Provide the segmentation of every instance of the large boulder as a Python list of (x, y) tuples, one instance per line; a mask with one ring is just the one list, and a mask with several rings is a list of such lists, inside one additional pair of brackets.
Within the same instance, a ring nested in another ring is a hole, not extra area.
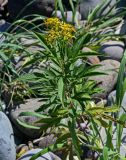
[[(69, 23), (73, 22), (73, 12), (71, 11), (66, 11), (68, 12), (64, 12), (65, 18), (66, 16), (66, 21)], [(81, 18), (81, 14), (77, 11), (74, 18), (74, 22), (76, 25), (79, 21), (80, 23)], [(58, 10), (52, 14), (55, 15), (60, 19), (62, 19), (62, 14), (60, 10)]]
[[(39, 14), (45, 16), (49, 16), (47, 17), (51, 16), (52, 12), (53, 12), (55, 7), (54, 8), (55, 4), (54, 6), (54, 0), (37, 0), (32, 2), (34, 3), (30, 3), (33, 1), (29, 0), (9, 0), (8, 4), (8, 8), (10, 15), (10, 19), (14, 20), (18, 15), (20, 13), (22, 14), (19, 17), (22, 17), (28, 15), (35, 14)], [(23, 8), (27, 7), (26, 8), (26, 9)], [(21, 12), (22, 10), (22, 13)]]
[(116, 41), (110, 40), (112, 41), (108, 41), (101, 44), (100, 52), (104, 54), (106, 56), (100, 57), (103, 59), (111, 59), (119, 61), (121, 61), (124, 51), (125, 47), (125, 44), (121, 41)]
[[(17, 160), (28, 160), (34, 155), (41, 151), (43, 149), (33, 149), (27, 152), (22, 156)], [(36, 159), (37, 160), (62, 160), (54, 154), (50, 152), (49, 152), (45, 154)]]
[[(0, 20), (0, 32), (4, 32), (10, 27), (10, 23), (9, 23), (4, 20)], [(1, 35), (0, 37), (0, 43), (1, 41)]]
[[(108, 97), (108, 106), (111, 106), (115, 104), (116, 102), (116, 90), (115, 90), (111, 92)], [(126, 112), (123, 110), (126, 110), (126, 93), (125, 91), (124, 96), (122, 100), (121, 105), (119, 112), (120, 110), (120, 115), (121, 115)]]
[[(10, 117), (12, 121), (15, 125), (16, 128), (17, 126), (17, 130), (18, 129), (24, 134), (28, 137), (31, 138), (36, 138), (40, 137), (41, 133), (40, 130), (32, 129), (24, 127), (20, 124), (17, 121), (18, 118), (21, 122), (31, 125), (33, 125), (34, 126), (36, 121), (39, 119), (37, 117), (29, 116), (20, 116), (22, 117), (18, 116), (21, 114), (19, 113), (26, 112), (33, 112), (37, 109), (42, 105), (42, 101), (41, 103), (40, 99), (36, 98), (34, 99), (30, 99), (26, 100), (24, 104), (23, 103), (19, 105), (19, 108), (15, 108), (17, 109), (11, 111), (10, 116)], [(37, 127), (37, 124), (36, 125)]]
[[(80, 0), (81, 4), (80, 2), (79, 10), (82, 16), (82, 19), (87, 19), (87, 18), (89, 14), (96, 6), (101, 4), (102, 2), (103, 4), (103, 0), (85, 0), (87, 1), (83, 0)], [(110, 4), (106, 7), (105, 8), (103, 7), (102, 15), (106, 14), (108, 11), (109, 13), (109, 10), (111, 7), (112, 6), (115, 4), (116, 0), (111, 0)], [(101, 14), (97, 13), (99, 14), (96, 16), (101, 16)]]
[(14, 136), (12, 127), (10, 122), (6, 115), (2, 112), (0, 110), (0, 160), (15, 160), (16, 158), (16, 151), (14, 141)]
[(124, 0), (119, 0), (118, 4), (117, 2), (117, 7), (119, 11), (122, 11), (124, 9), (125, 11), (126, 3)]
[(91, 78), (89, 79), (94, 80), (96, 81), (98, 86), (104, 90), (104, 92), (102, 93), (100, 93), (96, 95), (94, 95), (94, 97), (99, 98), (105, 99), (108, 95), (114, 88), (115, 85), (117, 81), (118, 72), (117, 72), (119, 68), (120, 64), (118, 61), (109, 59), (107, 60), (102, 61), (98, 64), (101, 64), (101, 68), (100, 66), (96, 71), (105, 73), (105, 75), (91, 77)]

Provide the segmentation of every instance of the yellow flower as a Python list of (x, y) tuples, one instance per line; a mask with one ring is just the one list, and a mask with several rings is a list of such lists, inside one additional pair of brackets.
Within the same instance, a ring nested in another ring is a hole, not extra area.
[(66, 40), (71, 39), (75, 36), (72, 35), (74, 34), (76, 30), (75, 29), (72, 25), (64, 23), (62, 23), (61, 27), (60, 25), (61, 34), (65, 41)]
[(49, 29), (47, 34), (46, 37), (46, 41), (50, 43), (52, 43), (59, 39), (67, 41), (72, 39), (74, 36), (75, 31), (76, 33), (75, 27), (70, 24), (64, 23), (66, 22), (62, 22), (57, 18), (50, 18), (46, 19), (44, 23), (47, 28)]
[(61, 23), (59, 19), (57, 18), (49, 18), (45, 20), (44, 23), (47, 28), (52, 28), (59, 29), (60, 23)]
[(61, 26), (60, 24), (60, 29), (65, 32), (68, 32), (72, 33), (76, 31), (74, 27), (75, 26), (73, 26), (70, 24), (69, 24), (63, 22)]
[(45, 36), (47, 37), (45, 37), (47, 42), (52, 43), (58, 39), (59, 37), (60, 39), (60, 33), (59, 32), (52, 29), (50, 30), (49, 30), (48, 34)]

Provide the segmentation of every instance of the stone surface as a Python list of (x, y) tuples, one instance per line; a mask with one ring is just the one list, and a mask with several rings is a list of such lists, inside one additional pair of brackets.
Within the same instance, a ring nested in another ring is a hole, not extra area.
[[(117, 2), (117, 7), (118, 11), (121, 11), (125, 9), (126, 5), (125, 1), (123, 0), (119, 0), (118, 4)], [(125, 15), (125, 17), (126, 17), (126, 16)]]
[[(87, 1), (83, 0), (82, 0), (79, 7), (79, 12), (81, 13), (83, 21), (85, 18), (86, 20), (89, 14), (95, 7), (103, 2), (102, 0), (85, 0)], [(115, 0), (111, 0), (110, 6), (109, 4), (107, 8), (106, 6), (106, 9), (101, 12), (103, 16), (107, 11), (108, 13), (110, 7), (111, 6), (114, 4), (115, 4)], [(97, 15), (98, 17), (101, 15)]]
[[(41, 151), (43, 149), (33, 149), (29, 151), (19, 158), (18, 160), (28, 160), (35, 154)], [(62, 160), (60, 158), (53, 154), (54, 153), (48, 152), (50, 153), (47, 153), (36, 159), (37, 160)]]
[(115, 34), (119, 34), (123, 35), (126, 34), (126, 20), (122, 20), (122, 22), (118, 25), (116, 29)]
[[(115, 104), (116, 101), (116, 90), (112, 91), (109, 95), (108, 97), (108, 104), (109, 106), (112, 106), (113, 104)], [(124, 113), (124, 111), (123, 108), (126, 110), (126, 91), (122, 100), (121, 106), (123, 106), (120, 108), (120, 115)], [(122, 108), (123, 107), (123, 108)]]
[(125, 46), (123, 42), (119, 41), (110, 41), (106, 42), (102, 44), (101, 45), (100, 52), (104, 54), (106, 55), (101, 58), (103, 59), (111, 59), (121, 61), (124, 51)]
[[(100, 58), (99, 60), (98, 56), (88, 56), (87, 59), (89, 63), (94, 64), (99, 64), (100, 62)], [(84, 52), (92, 52), (94, 50), (89, 49), (91, 48), (85, 47), (81, 50)]]
[[(73, 22), (73, 15), (72, 11), (66, 11), (68, 12), (64, 12), (64, 14), (66, 18), (67, 22)], [(81, 14), (77, 11), (75, 15), (74, 22), (76, 23), (80, 21), (81, 19)], [(58, 10), (56, 13), (55, 12), (52, 14), (57, 14), (55, 15), (60, 19), (62, 19), (62, 16), (61, 11)]]
[(96, 56), (88, 56), (88, 59), (89, 63), (93, 64), (96, 65), (94, 64), (99, 64), (100, 63), (100, 59)]
[(19, 16), (22, 17), (30, 14), (39, 14), (41, 15), (50, 17), (54, 9), (54, 0), (37, 0), (32, 3), (30, 4), (32, 5), (28, 5), (31, 1), (29, 0), (25, 1), (27, 0), (9, 0), (8, 4), (8, 8), (10, 15), (10, 19), (14, 20), (22, 9), (25, 9), (23, 8), (27, 5), (27, 8), (24, 10), (23, 11), (21, 15)]
[[(9, 28), (10, 24), (11, 23), (9, 23), (4, 20), (0, 20), (0, 32), (4, 32)], [(1, 39), (1, 38), (0, 37), (0, 39)]]
[(24, 127), (17, 122), (17, 119), (19, 119), (19, 120), (28, 124), (35, 125), (34, 122), (35, 122), (39, 119), (37, 117), (25, 116), (19, 117), (19, 114), (23, 112), (30, 112), (28, 111), (32, 112), (37, 109), (42, 105), (42, 101), (41, 103), (40, 99), (36, 98), (35, 99), (31, 99), (25, 100), (27, 101), (23, 104), (21, 104), (17, 107), (20, 107), (16, 109), (12, 111), (11, 110), (10, 117), (12, 121), (19, 130), (23, 133), (30, 138), (38, 138), (41, 134), (39, 130), (38, 130), (27, 128)]
[[(126, 150), (125, 145), (126, 147), (126, 128), (124, 128), (122, 133), (122, 137), (121, 140), (122, 138), (120, 150), (120, 155), (125, 157), (126, 155)], [(113, 133), (112, 142), (115, 148), (116, 148), (116, 143), (117, 137), (116, 139), (117, 135), (116, 133), (118, 132), (115, 132), (115, 129), (116, 125), (115, 127), (113, 123)], [(102, 140), (105, 144), (106, 140), (106, 135), (107, 137), (105, 129), (103, 127), (100, 132), (101, 134)]]
[(5, 103), (0, 99), (0, 111), (5, 111), (6, 107)]
[(108, 96), (108, 105), (111, 106), (115, 103), (116, 99), (116, 90), (112, 91)]
[[(126, 128), (123, 129), (122, 137), (122, 141), (120, 150), (120, 154), (123, 156), (125, 156), (126, 154), (126, 148), (125, 150), (126, 142)], [(111, 106), (114, 104), (115, 104), (116, 98), (116, 90), (115, 90), (111, 92), (108, 97), (108, 105)], [(121, 106), (122, 106), (120, 110), (120, 113), (119, 114), (121, 115), (126, 112), (123, 110), (123, 108), (126, 109), (126, 92), (125, 92), (122, 102)], [(113, 142), (116, 146), (116, 132), (113, 137)]]
[(24, 152), (22, 153), (27, 153), (25, 152), (29, 151), (29, 147), (25, 144), (20, 144), (20, 145), (16, 147), (16, 152), (19, 156), (22, 151)]
[(109, 59), (110, 60), (105, 60), (100, 62), (99, 64), (101, 64), (101, 65), (96, 71), (102, 72), (106, 74), (108, 75), (105, 75), (95, 76), (88, 79), (93, 80), (95, 80), (96, 81), (98, 86), (104, 90), (104, 92), (102, 93), (100, 93), (96, 95), (94, 95), (94, 97), (101, 98), (105, 99), (108, 94), (112, 91), (117, 81), (118, 72), (117, 74), (117, 72), (119, 68), (120, 64), (118, 61), (113, 60)]
[(15, 160), (16, 158), (16, 153), (14, 141), (13, 132), (11, 124), (9, 120), (6, 115), (2, 112), (0, 112), (0, 160)]
[(47, 136), (41, 138), (41, 139), (38, 146), (41, 148), (45, 148), (49, 146), (50, 145), (54, 144), (55, 143), (57, 138), (52, 134)]

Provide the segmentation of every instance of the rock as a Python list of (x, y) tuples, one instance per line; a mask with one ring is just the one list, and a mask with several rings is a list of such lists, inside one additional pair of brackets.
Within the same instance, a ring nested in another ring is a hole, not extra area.
[(108, 75), (105, 75), (95, 76), (88, 79), (93, 80), (95, 80), (100, 88), (102, 88), (104, 91), (105, 92), (94, 95), (94, 97), (99, 98), (106, 99), (107, 95), (112, 91), (117, 81), (117, 77), (118, 75), (117, 70), (119, 69), (120, 63), (117, 61), (109, 59), (110, 60), (106, 60), (99, 62), (101, 63), (98, 63), (102, 65), (95, 71), (106, 73)]
[[(73, 22), (73, 12), (71, 11), (66, 11), (68, 12), (64, 12), (65, 18), (66, 16), (66, 21), (70, 23), (71, 22)], [(77, 23), (81, 20), (81, 14), (77, 11), (74, 18), (74, 22)], [(60, 19), (62, 19), (62, 16), (61, 11), (58, 10), (56, 13), (54, 11), (53, 15), (55, 15)]]
[(102, 100), (97, 103), (97, 106), (102, 106), (100, 105), (105, 106), (107, 105), (107, 100), (105, 99)]
[[(5, 36), (4, 35), (0, 33), (0, 43), (4, 42), (5, 40)], [(1, 64), (1, 59), (0, 62)]]
[[(35, 154), (43, 150), (41, 149), (33, 149), (29, 151), (19, 158), (18, 160), (28, 160)], [(47, 153), (36, 159), (37, 160), (62, 160), (54, 154), (50, 152)]]
[(39, 130), (27, 128), (24, 127), (17, 122), (17, 119), (19, 119), (19, 120), (28, 124), (37, 126), (38, 125), (33, 123), (35, 122), (39, 119), (37, 117), (29, 116), (23, 116), (19, 117), (20, 113), (25, 112), (30, 112), (28, 111), (32, 112), (37, 109), (42, 105), (42, 101), (41, 103), (40, 99), (36, 98), (35, 99), (31, 99), (25, 100), (27, 101), (23, 104), (21, 104), (20, 103), (19, 108), (16, 109), (12, 111), (11, 110), (10, 117), (12, 121), (18, 129), (28, 137), (31, 138), (36, 138), (40, 137), (41, 133), (40, 134)]
[[(4, 20), (0, 20), (0, 32), (4, 32), (10, 27), (10, 23), (9, 23)], [(1, 39), (1, 38), (0, 37), (0, 39)]]
[(85, 27), (87, 23), (87, 20), (80, 20), (78, 26), (75, 25), (75, 26), (77, 29), (79, 25), (79, 28)]
[(118, 26), (116, 29), (115, 34), (119, 34), (123, 35), (126, 34), (126, 20), (122, 20), (122, 21)]
[[(87, 59), (89, 63), (94, 64), (99, 64), (100, 62), (100, 58), (99, 60), (98, 56), (88, 56)], [(86, 47), (85, 47), (81, 50), (84, 52), (92, 52), (92, 50), (90, 48)]]
[(107, 42), (106, 42), (102, 44), (101, 45), (100, 52), (105, 54), (106, 55), (101, 58), (103, 59), (111, 59), (119, 61), (121, 61), (124, 51), (124, 47), (125, 47), (124, 43), (120, 41), (109, 41)]
[[(79, 6), (79, 12), (81, 13), (82, 17), (83, 20), (87, 19), (87, 18), (89, 14), (95, 7), (103, 2), (102, 0), (86, 0), (88, 1), (82, 0)], [(103, 15), (108, 12), (109, 12), (110, 7), (114, 5), (116, 1), (115, 0), (111, 0), (110, 4), (104, 9), (104, 4), (103, 7), (101, 14), (102, 12), (102, 15)], [(97, 18), (98, 17), (100, 17), (101, 15), (100, 13), (100, 16), (98, 12)]]
[[(108, 106), (111, 106), (116, 103), (116, 90), (112, 91), (109, 95), (108, 97)], [(122, 115), (125, 111), (123, 110), (123, 108), (126, 110), (126, 91), (122, 100), (121, 106), (122, 106), (120, 109), (120, 115)], [(122, 107), (124, 107), (122, 108)]]
[[(8, 4), (8, 8), (10, 15), (10, 19), (13, 20), (18, 16), (18, 14), (21, 13), (19, 16), (20, 18), (26, 16), (26, 15), (37, 14), (49, 17), (53, 14), (52, 13), (54, 10), (55, 9), (54, 0), (39, 0), (33, 1), (33, 3), (30, 2), (32, 1), (27, 0), (29, 1), (23, 0), (9, 0)], [(25, 6), (26, 8), (22, 13), (21, 12), (21, 10), (24, 9)], [(27, 4), (27, 7), (26, 6)]]
[[(121, 138), (120, 154), (120, 155), (125, 157), (126, 155), (126, 148), (125, 150), (126, 142), (126, 128), (123, 128), (123, 130)], [(117, 132), (116, 125), (115, 127), (113, 123), (113, 127), (112, 142), (115, 149), (117, 146), (116, 147), (117, 135), (118, 137)], [(102, 127), (100, 132), (102, 139), (103, 143), (106, 144), (106, 141), (107, 137), (105, 128)]]
[(13, 122), (13, 127), (14, 137), (15, 145), (16, 147), (25, 142), (27, 138), (28, 141), (28, 139), (17, 127)]
[[(67, 10), (71, 10), (71, 6), (69, 2), (69, 0), (62, 0), (63, 5), (64, 5)], [(74, 7), (77, 3), (77, 1), (73, 1), (73, 2)]]
[(0, 111), (5, 111), (6, 107), (5, 103), (0, 99)]
[(16, 153), (14, 141), (13, 130), (10, 122), (6, 115), (2, 112), (0, 112), (0, 160), (15, 160), (16, 158)]
[(119, 12), (124, 10), (125, 11), (126, 4), (124, 0), (119, 0), (117, 4), (117, 8)]
[(19, 144), (21, 145), (17, 146), (16, 150), (17, 156), (15, 157), (20, 158), (22, 156), (22, 152), (23, 154), (26, 153), (28, 150), (29, 152), (29, 147), (25, 144)]
[(116, 90), (112, 91), (108, 96), (108, 103), (107, 101), (109, 107), (110, 106), (111, 106), (115, 103), (116, 99)]
[(100, 63), (100, 59), (96, 56), (88, 56), (88, 59), (89, 63), (93, 64), (96, 65), (94, 64), (99, 64)]
[(30, 52), (35, 53), (41, 51), (45, 50), (44, 49), (41, 45), (40, 43), (39, 45), (39, 41), (35, 39), (32, 38), (34, 37), (26, 37), (28, 38), (24, 37), (26, 38), (21, 38), (20, 41), (23, 46), (27, 47), (27, 50)]
[(54, 144), (55, 143), (57, 138), (52, 134), (47, 136), (41, 138), (41, 139), (38, 145), (40, 148), (45, 148), (49, 146), (50, 145)]

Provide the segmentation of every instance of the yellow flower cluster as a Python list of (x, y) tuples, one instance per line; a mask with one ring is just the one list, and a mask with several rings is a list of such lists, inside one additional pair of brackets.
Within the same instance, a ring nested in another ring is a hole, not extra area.
[(64, 23), (66, 22), (62, 22), (57, 18), (49, 18), (47, 19), (46, 19), (44, 23), (48, 30), (48, 34), (46, 36), (46, 40), (50, 43), (52, 43), (56, 41), (57, 40), (61, 39), (66, 41), (71, 40), (74, 36), (74, 34), (76, 31), (74, 27), (75, 26), (73, 26), (70, 24)]
[(49, 29), (54, 29), (55, 30), (59, 28), (61, 22), (60, 21), (58, 18), (49, 18), (44, 21), (45, 26)]

